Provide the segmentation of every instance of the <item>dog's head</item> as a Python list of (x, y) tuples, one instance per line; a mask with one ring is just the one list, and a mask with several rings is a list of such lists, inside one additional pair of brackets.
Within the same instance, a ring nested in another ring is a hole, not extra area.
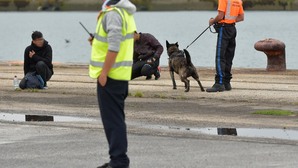
[(178, 52), (179, 52), (179, 46), (178, 42), (173, 44), (170, 44), (167, 40), (166, 43), (167, 51), (169, 58), (173, 53)]

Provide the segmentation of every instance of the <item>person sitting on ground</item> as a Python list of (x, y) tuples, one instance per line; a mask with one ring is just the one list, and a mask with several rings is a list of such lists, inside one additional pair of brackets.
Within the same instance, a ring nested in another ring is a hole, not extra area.
[[(48, 82), (54, 73), (53, 71), (52, 56), (52, 48), (44, 38), (42, 33), (38, 31), (34, 31), (32, 34), (32, 41), (31, 45), (26, 48), (24, 54), (24, 74), (25, 76), (30, 73), (36, 73), (36, 75), (40, 75), (43, 81), (44, 85), (42, 88), (47, 86), (47, 80)], [(26, 88), (25, 83), (25, 77), (21, 82), (20, 84), (21, 88)]]
[(157, 80), (160, 78), (159, 63), (160, 57), (163, 52), (163, 47), (157, 39), (152, 35), (148, 33), (141, 33), (135, 32), (134, 37), (135, 42), (134, 45), (134, 55), (133, 62), (134, 60), (132, 74), (132, 79), (134, 79), (141, 76), (146, 76), (147, 78), (146, 77), (147, 80), (151, 79), (153, 74), (155, 76), (155, 80)]

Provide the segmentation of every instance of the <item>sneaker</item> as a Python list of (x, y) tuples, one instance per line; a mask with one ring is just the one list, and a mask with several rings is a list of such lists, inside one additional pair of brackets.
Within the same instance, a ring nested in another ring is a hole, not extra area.
[(205, 91), (210, 92), (221, 92), (225, 91), (225, 89), (224, 85), (219, 84), (215, 84), (211, 87), (213, 88), (209, 88)]
[(231, 91), (232, 89), (232, 87), (230, 83), (226, 83), (224, 84), (225, 88), (226, 91)]
[(151, 74), (150, 76), (148, 76), (147, 75), (146, 80), (151, 80), (152, 78)]
[(108, 164), (110, 163), (106, 163), (103, 165), (96, 168), (113, 168)]
[(160, 74), (160, 70), (157, 70), (154, 75), (155, 76), (155, 80), (158, 80), (159, 79), (161, 75)]

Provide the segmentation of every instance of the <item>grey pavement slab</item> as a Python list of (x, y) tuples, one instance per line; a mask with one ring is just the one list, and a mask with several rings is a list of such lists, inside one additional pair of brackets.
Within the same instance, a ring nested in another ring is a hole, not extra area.
[[(274, 144), (239, 141), (217, 140), (208, 140), (192, 138), (185, 138), (163, 137), (151, 135), (129, 135), (129, 156), (131, 160), (131, 168), (234, 168), (296, 168), (298, 164), (298, 145)], [(108, 161), (107, 143), (102, 129), (81, 129), (46, 126), (21, 125), (0, 123), (0, 168), (7, 168), (95, 168), (99, 165)]]

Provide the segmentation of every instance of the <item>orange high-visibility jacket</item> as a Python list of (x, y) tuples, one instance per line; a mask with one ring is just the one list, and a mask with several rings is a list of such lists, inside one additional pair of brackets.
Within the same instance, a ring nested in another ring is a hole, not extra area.
[(224, 19), (219, 22), (221, 23), (232, 24), (236, 22), (236, 19), (238, 15), (244, 14), (243, 5), (243, 4), (242, 0), (219, 0), (218, 12), (219, 11), (221, 11), (225, 13), (225, 15)]

